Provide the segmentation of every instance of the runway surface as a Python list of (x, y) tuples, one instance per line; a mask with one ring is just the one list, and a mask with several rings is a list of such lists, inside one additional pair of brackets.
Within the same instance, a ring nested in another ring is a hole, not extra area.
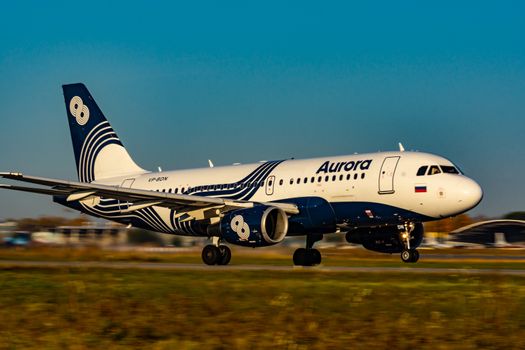
[(287, 266), (257, 265), (239, 265), (217, 266), (209, 266), (202, 264), (162, 263), (136, 262), (103, 262), (89, 261), (83, 262), (75, 261), (71, 262), (65, 261), (27, 261), (5, 260), (0, 262), (0, 269), (17, 268), (85, 268), (110, 269), (129, 269), (152, 270), (182, 270), (207, 271), (276, 271), (285, 272), (302, 271), (334, 273), (394, 273), (427, 274), (475, 275), (492, 274), (521, 276), (525, 277), (525, 270), (513, 269), (470, 269), (436, 268), (400, 267), (360, 267), (326, 266), (307, 267)]

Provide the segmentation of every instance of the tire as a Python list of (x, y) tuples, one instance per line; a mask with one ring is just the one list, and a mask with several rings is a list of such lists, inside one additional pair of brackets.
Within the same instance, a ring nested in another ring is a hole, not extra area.
[(202, 259), (205, 264), (210, 265), (214, 265), (218, 264), (221, 253), (218, 247), (217, 247), (213, 245), (208, 245), (203, 248), (202, 253)]
[(316, 249), (312, 249), (311, 251), (312, 263), (314, 265), (318, 265), (321, 263), (322, 259), (321, 253)]
[(412, 262), (413, 255), (411, 250), (403, 250), (401, 253), (401, 260), (406, 263)]
[(420, 255), (418, 251), (417, 250), (413, 250), (413, 255), (412, 262), (415, 263), (419, 260)]
[(224, 245), (220, 245), (218, 249), (219, 249), (220, 255), (218, 258), (218, 265), (228, 265), (231, 259), (232, 253), (231, 255), (231, 251), (229, 247)]
[(300, 248), (296, 250), (293, 255), (293, 261), (294, 265), (299, 266), (305, 266), (305, 259), (307, 254), (305, 253), (307, 252), (305, 248)]

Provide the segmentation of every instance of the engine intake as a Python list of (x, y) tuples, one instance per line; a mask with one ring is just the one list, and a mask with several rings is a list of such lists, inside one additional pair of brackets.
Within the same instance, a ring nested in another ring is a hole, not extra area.
[(252, 208), (236, 210), (228, 213), (221, 219), (220, 226), (220, 236), (230, 243), (243, 246), (254, 247), (270, 246), (282, 242), (288, 232), (288, 218), (285, 212), (281, 208), (260, 205)]

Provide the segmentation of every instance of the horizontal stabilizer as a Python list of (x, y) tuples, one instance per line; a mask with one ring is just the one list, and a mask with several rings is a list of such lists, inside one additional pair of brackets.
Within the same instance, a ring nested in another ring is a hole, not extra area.
[(68, 193), (61, 190), (56, 189), (36, 188), (27, 187), (21, 186), (8, 185), (4, 184), (0, 184), (0, 189), (5, 189), (21, 191), (27, 192), (34, 193), (57, 196), (62, 195), (67, 195)]

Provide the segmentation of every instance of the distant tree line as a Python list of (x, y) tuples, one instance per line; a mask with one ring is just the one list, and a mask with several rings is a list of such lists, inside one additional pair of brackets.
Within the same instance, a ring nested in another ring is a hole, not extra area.
[(18, 231), (24, 231), (35, 232), (58, 227), (61, 226), (86, 226), (89, 222), (86, 216), (81, 216), (74, 218), (70, 219), (61, 217), (47, 216), (36, 218), (24, 218), (16, 220), (17, 226), (16, 226)]
[(520, 211), (516, 212), (512, 212), (507, 214), (503, 217), (504, 219), (521, 220), (525, 220), (525, 211)]
[[(462, 227), (478, 222), (486, 221), (492, 219), (484, 216), (471, 217), (467, 214), (462, 214), (455, 217), (434, 221), (429, 222), (425, 223), (425, 232), (435, 232), (448, 233)], [(525, 220), (525, 211), (516, 211), (518, 212), (512, 212), (504, 215), (500, 219), (517, 220)]]

